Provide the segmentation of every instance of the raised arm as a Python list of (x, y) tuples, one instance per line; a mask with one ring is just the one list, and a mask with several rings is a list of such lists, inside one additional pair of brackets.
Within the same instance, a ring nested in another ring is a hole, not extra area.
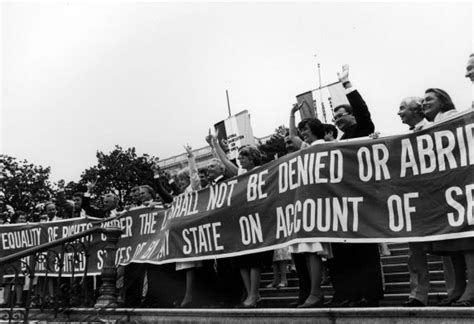
[(213, 136), (211, 134), (211, 129), (209, 129), (209, 133), (205, 138), (206, 142), (208, 143), (211, 148), (211, 153), (215, 159), (220, 159), (213, 145), (212, 140)]
[(105, 218), (105, 213), (101, 210), (92, 206), (91, 205), (91, 193), (97, 181), (97, 180), (93, 182), (89, 182), (85, 185), (87, 186), (87, 190), (83, 197), (82, 204), (82, 208), (86, 213), (86, 215), (99, 218)]
[(215, 151), (217, 155), (217, 159), (218, 157), (224, 165), (229, 175), (233, 177), (234, 176), (238, 175), (238, 167), (230, 161), (220, 145), (218, 139), (216, 135), (212, 135), (210, 130), (209, 129), (209, 133), (205, 140), (211, 145), (211, 146)]
[(289, 126), (289, 137), (296, 147), (301, 148), (303, 142), (299, 136), (298, 137), (298, 132), (296, 126), (295, 117), (295, 113), (302, 108), (303, 102), (299, 104), (294, 104), (292, 108), (290, 113)]
[(164, 187), (161, 181), (160, 172), (160, 170), (158, 166), (155, 161), (155, 163), (153, 163), (152, 167), (154, 174), (154, 186), (156, 190), (156, 193), (162, 198), (163, 202), (168, 203), (174, 202), (173, 201), (173, 195), (170, 194)]
[(193, 152), (191, 146), (188, 144), (184, 146), (184, 147), (187, 153), (190, 182), (191, 186), (193, 190), (200, 190), (201, 188), (201, 181), (199, 175), (198, 170)]
[(375, 128), (367, 105), (363, 99), (360, 94), (353, 86), (349, 79), (349, 66), (345, 64), (342, 68), (342, 72), (337, 74), (339, 79), (343, 86), (346, 91), (346, 96), (353, 110), (353, 114), (359, 128), (364, 130), (364, 135), (368, 135), (374, 132)]

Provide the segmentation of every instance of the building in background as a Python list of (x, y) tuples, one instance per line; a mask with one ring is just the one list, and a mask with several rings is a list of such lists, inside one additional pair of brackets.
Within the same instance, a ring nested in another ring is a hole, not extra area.
[[(158, 164), (161, 170), (166, 171), (172, 174), (183, 168), (187, 167), (187, 158), (186, 153), (182, 153), (165, 159), (160, 159), (157, 164)], [(199, 170), (203, 170), (207, 168), (207, 164), (213, 157), (210, 146), (206, 146), (193, 150), (196, 161), (197, 166)], [(253, 144), (258, 145), (264, 144), (270, 139), (273, 134), (260, 138), (254, 137)]]

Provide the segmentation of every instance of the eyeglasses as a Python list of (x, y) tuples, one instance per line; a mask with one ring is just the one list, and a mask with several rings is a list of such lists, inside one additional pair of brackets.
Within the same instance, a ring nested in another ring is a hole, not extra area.
[(344, 116), (351, 114), (347, 112), (337, 115), (334, 115), (334, 118), (331, 120), (334, 122), (338, 120)]

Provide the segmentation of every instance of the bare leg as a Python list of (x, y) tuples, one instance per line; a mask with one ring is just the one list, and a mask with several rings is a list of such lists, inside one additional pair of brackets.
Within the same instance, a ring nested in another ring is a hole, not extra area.
[(248, 268), (240, 268), (240, 272), (241, 276), (245, 289), (247, 295), (247, 299), (250, 293), (250, 272)]
[(195, 268), (190, 268), (186, 269), (186, 283), (185, 294), (183, 299), (181, 303), (181, 306), (185, 306), (187, 304), (191, 303), (193, 298), (193, 292), (195, 277)]
[(273, 281), (265, 287), (270, 288), (275, 287), (279, 284), (278, 267), (278, 261), (274, 261), (272, 264), (273, 276)]
[(244, 300), (243, 304), (246, 306), (254, 305), (259, 299), (260, 298), (259, 291), (260, 282), (261, 274), (261, 269), (258, 267), (251, 267), (249, 273), (250, 271), (250, 285), (247, 298)]
[(322, 271), (322, 261), (319, 255), (315, 253), (306, 253), (306, 260), (310, 277), (311, 285), (310, 294), (306, 300), (305, 303), (309, 304), (317, 302), (322, 296), (322, 292), (320, 284), (321, 284)]
[(287, 275), (287, 261), (285, 260), (281, 260), (283, 261), (279, 261), (278, 264), (279, 269), (281, 278), (280, 283), (286, 286), (288, 286)]

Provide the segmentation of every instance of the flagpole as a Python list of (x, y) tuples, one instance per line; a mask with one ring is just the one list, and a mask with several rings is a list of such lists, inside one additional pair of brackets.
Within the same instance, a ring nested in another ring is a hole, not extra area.
[[(324, 106), (322, 93), (321, 88), (322, 90), (321, 73), (320, 64), (321, 63), (317, 62), (318, 73), (319, 85), (319, 90), (321, 107), (324, 120), (325, 123), (327, 123), (326, 113), (325, 110)], [(315, 55), (314, 55), (315, 57), (317, 56)]]
[(228, 91), (226, 88), (226, 96), (227, 98), (228, 112), (230, 118), (232, 114), (231, 113), (230, 103)]

